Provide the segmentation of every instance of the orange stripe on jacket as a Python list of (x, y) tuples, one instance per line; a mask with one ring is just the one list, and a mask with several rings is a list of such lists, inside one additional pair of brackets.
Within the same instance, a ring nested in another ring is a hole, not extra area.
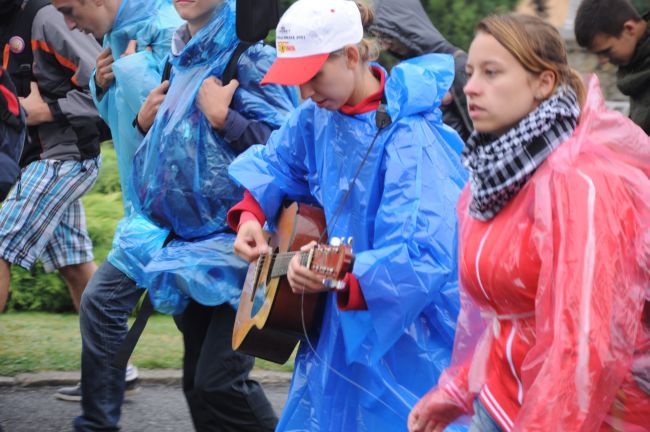
[(10, 50), (10, 46), (9, 44), (5, 44), (3, 52), (3, 69), (7, 70), (8, 66)]
[[(63, 66), (71, 70), (75, 75), (77, 71), (77, 66), (70, 60), (64, 57), (58, 53), (52, 48), (44, 41), (32, 40), (32, 51), (35, 51), (39, 49), (50, 54), (54, 55), (57, 61)], [(73, 85), (77, 85), (76, 76), (72, 78)]]

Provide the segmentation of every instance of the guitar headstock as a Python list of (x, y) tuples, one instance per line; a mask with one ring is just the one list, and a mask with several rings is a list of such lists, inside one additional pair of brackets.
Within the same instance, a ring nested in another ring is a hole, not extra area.
[(334, 246), (323, 244), (319, 244), (310, 251), (309, 268), (313, 271), (324, 276), (326, 280), (331, 280), (335, 281), (343, 278), (346, 272), (350, 270), (352, 265), (353, 259), (352, 249), (350, 245), (340, 245)]

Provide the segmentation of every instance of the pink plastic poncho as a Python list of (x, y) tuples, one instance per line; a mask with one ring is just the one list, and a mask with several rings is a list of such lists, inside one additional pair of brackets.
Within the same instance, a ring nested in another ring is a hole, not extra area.
[[(458, 321), (452, 366), (444, 372), (439, 385), (466, 413), (472, 413), (472, 401), (478, 397), (504, 431), (594, 431), (601, 430), (650, 431), (650, 397), (647, 386), (650, 337), (647, 308), (650, 283), (650, 138), (636, 125), (618, 113), (606, 110), (597, 79), (593, 77), (578, 127), (572, 137), (556, 149), (513, 200), (493, 219), (485, 223), (470, 217), (467, 211), (471, 194), (467, 186), (459, 200), (461, 296), (462, 308)], [(424, 407), (436, 388), (419, 403)]]

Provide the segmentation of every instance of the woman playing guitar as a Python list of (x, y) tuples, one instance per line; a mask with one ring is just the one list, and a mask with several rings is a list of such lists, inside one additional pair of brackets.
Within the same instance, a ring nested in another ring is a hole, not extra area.
[[(269, 250), (261, 227), (266, 221), (272, 231), (277, 228), (277, 216), (286, 199), (323, 207), (330, 239), (352, 240), (355, 261), (342, 289), (328, 294), (318, 339), (310, 338), (298, 351), (290, 394), (277, 430), (342, 431), (405, 431), (409, 410), (437, 379), (441, 370), (448, 364), (459, 305), (457, 283), (457, 220), (454, 209), (466, 177), (458, 159), (463, 143), (453, 130), (442, 124), (439, 106), (453, 79), (453, 58), (445, 55), (428, 55), (396, 65), (390, 77), (383, 69), (369, 62), (372, 48), (363, 38), (363, 23), (371, 20), (372, 12), (348, 0), (319, 1), (299, 0), (285, 13), (277, 27), (277, 59), (261, 84), (299, 85), (305, 102), (282, 128), (272, 135), (266, 146), (253, 146), (230, 165), (230, 176), (248, 190), (245, 200), (229, 211), (229, 224), (238, 231), (234, 252), (250, 262)], [(295, 293), (327, 292), (323, 276), (301, 265), (297, 255), (288, 268), (288, 279)]]

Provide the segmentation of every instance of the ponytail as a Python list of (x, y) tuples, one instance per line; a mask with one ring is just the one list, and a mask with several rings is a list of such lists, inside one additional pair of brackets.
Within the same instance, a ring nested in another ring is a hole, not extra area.
[[(375, 39), (365, 38), (358, 45), (360, 56), (364, 63), (367, 62), (376, 60), (379, 56), (381, 50), (379, 45)], [(356, 4), (359, 9), (360, 14), (364, 31), (368, 29), (373, 24), (375, 16), (373, 9), (361, 2), (356, 2)]]

